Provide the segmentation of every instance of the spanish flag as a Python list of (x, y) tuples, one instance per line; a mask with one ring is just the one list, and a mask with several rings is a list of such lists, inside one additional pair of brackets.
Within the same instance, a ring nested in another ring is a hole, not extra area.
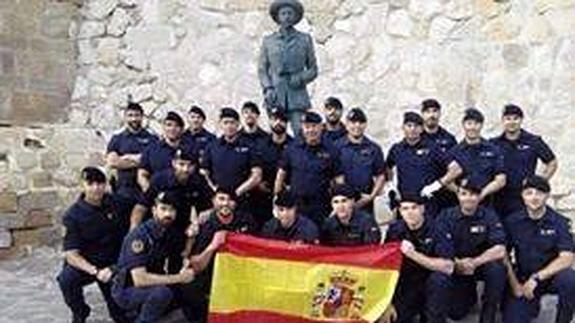
[(398, 243), (390, 244), (348, 248), (332, 248), (300, 244), (294, 244), (257, 238), (245, 235), (230, 233), (224, 246), (216, 256), (210, 301), (209, 323), (297, 323), (336, 322), (355, 323), (374, 322), (379, 318), (390, 303), (398, 280), (402, 258)]

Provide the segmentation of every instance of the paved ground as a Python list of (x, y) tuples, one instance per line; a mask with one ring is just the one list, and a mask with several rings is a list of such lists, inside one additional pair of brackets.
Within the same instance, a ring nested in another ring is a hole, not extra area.
[[(51, 249), (45, 248), (34, 251), (30, 257), (13, 261), (0, 262), (0, 323), (62, 323), (69, 322), (69, 314), (68, 310), (63, 302), (54, 278), (61, 265), (61, 260), (56, 252)], [(92, 313), (89, 322), (94, 323), (104, 323), (111, 322), (107, 317), (106, 310), (96, 285), (86, 288), (87, 299), (92, 308)], [(550, 323), (554, 321), (554, 315), (549, 305), (543, 305), (545, 309), (537, 323)], [(170, 315), (163, 323), (172, 323), (185, 322), (178, 311)], [(473, 323), (478, 322), (476, 315), (458, 323)], [(543, 302), (553, 304), (555, 298), (547, 298)]]

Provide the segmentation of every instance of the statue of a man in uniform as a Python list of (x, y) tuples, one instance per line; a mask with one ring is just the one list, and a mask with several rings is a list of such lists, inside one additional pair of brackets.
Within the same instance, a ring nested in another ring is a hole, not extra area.
[(288, 116), (294, 134), (299, 133), (301, 128), (301, 118), (304, 112), (312, 107), (306, 86), (318, 76), (318, 70), (312, 37), (308, 34), (299, 31), (293, 27), (303, 18), (304, 8), (299, 0), (274, 0), (269, 8), (269, 12), (272, 18), (280, 27), (278, 31), (264, 37), (261, 49), (258, 67), (258, 73), (268, 111), (275, 109), (283, 110)]

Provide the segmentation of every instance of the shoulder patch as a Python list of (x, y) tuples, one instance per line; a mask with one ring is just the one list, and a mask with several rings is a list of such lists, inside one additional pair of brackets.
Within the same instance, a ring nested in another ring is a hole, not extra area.
[(137, 254), (141, 253), (144, 249), (144, 244), (142, 240), (138, 239), (135, 240), (131, 242), (131, 250), (136, 254)]

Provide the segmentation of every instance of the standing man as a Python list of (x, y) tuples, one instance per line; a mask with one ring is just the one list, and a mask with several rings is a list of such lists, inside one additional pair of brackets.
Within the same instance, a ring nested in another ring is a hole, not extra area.
[(250, 142), (257, 150), (261, 150), (263, 143), (269, 134), (263, 130), (259, 125), (260, 111), (258, 107), (254, 102), (249, 101), (244, 103), (241, 110), (243, 121), (243, 126), (240, 132), (242, 136), (246, 137)]
[(436, 99), (426, 99), (421, 104), (421, 114), (423, 118), (424, 131), (422, 137), (427, 140), (438, 146), (443, 153), (447, 152), (458, 143), (454, 135), (453, 135), (444, 128), (440, 126), (441, 112), (441, 105)]
[(287, 124), (288, 122), (287, 115), (279, 109), (275, 109), (270, 112), (270, 125), (271, 133), (265, 139), (261, 154), (262, 169), (263, 173), (262, 181), (254, 191), (254, 197), (252, 205), (252, 213), (260, 228), (265, 223), (272, 218), (273, 198), (273, 191), (274, 183), (278, 170), (278, 163), (285, 149), (294, 139), (287, 134)]
[(343, 183), (343, 174), (339, 154), (333, 146), (322, 139), (322, 131), (321, 116), (314, 112), (307, 112), (303, 119), (303, 135), (286, 148), (278, 164), (279, 167), (273, 191), (276, 195), (289, 185), (298, 200), (298, 209), (316, 223), (319, 228), (330, 212), (330, 189), (332, 182)]
[(212, 190), (216, 191), (218, 187), (233, 187), (236, 195), (242, 199), (242, 201), (247, 201), (245, 196), (261, 182), (262, 174), (259, 155), (255, 148), (239, 133), (239, 115), (233, 108), (223, 108), (220, 114), (219, 123), (222, 134), (220, 138), (211, 143), (206, 149), (204, 157), (201, 164), (202, 171), (205, 175)]
[(357, 246), (381, 243), (381, 231), (373, 216), (369, 214), (354, 208), (354, 206), (357, 195), (352, 188), (344, 184), (335, 187), (331, 199), (331, 204), (334, 215), (326, 219), (321, 228), (321, 244), (329, 246)]
[(64, 265), (57, 278), (65, 302), (72, 312), (72, 323), (84, 323), (90, 313), (90, 307), (86, 304), (83, 293), (83, 287), (96, 282), (102, 293), (110, 314), (114, 322), (127, 322), (122, 311), (114, 301), (111, 295), (110, 280), (114, 270), (113, 268), (119, 253), (123, 236), (122, 224), (123, 218), (117, 213), (118, 202), (113, 196), (106, 193), (106, 175), (96, 167), (85, 167), (81, 173), (81, 183), (83, 191), (79, 198), (66, 212), (63, 218), (65, 233), (63, 244), (64, 254)]
[(397, 168), (398, 190), (401, 195), (409, 193), (418, 193), (425, 197), (429, 198), (426, 204), (426, 210), (430, 216), (435, 216), (439, 211), (439, 205), (437, 200), (432, 198), (436, 192), (452, 183), (462, 172), (460, 164), (456, 161), (452, 161), (446, 165), (446, 157), (435, 145), (422, 139), (423, 125), (423, 120), (421, 116), (415, 112), (407, 112), (404, 114), (403, 125), (404, 139), (392, 146), (387, 157), (386, 163), (389, 179), (393, 178), (393, 170)]
[(539, 160), (543, 162), (544, 166), (541, 176), (549, 180), (557, 170), (558, 166), (558, 162), (553, 152), (547, 144), (542, 138), (528, 132), (521, 127), (524, 116), (522, 109), (515, 105), (511, 104), (504, 107), (502, 116), (502, 120), (504, 131), (501, 135), (491, 141), (499, 147), (504, 157), (504, 170), (507, 176), (506, 185), (495, 197), (495, 206), (500, 216), (504, 217), (520, 210), (523, 206), (521, 195), (523, 181), (528, 177), (535, 175), (536, 167)]
[(118, 274), (114, 277), (113, 294), (118, 304), (127, 311), (136, 314), (135, 323), (157, 322), (166, 314), (174, 297), (172, 286), (191, 282), (194, 278), (195, 273), (193, 269), (187, 268), (176, 274), (165, 274), (164, 264), (168, 255), (169, 244), (168, 239), (168, 229), (176, 218), (176, 209), (177, 197), (170, 193), (161, 192), (156, 198), (152, 209), (153, 217), (145, 222), (129, 233), (124, 241), (118, 263)]
[(184, 127), (184, 121), (180, 115), (170, 110), (167, 114), (163, 122), (163, 136), (159, 141), (151, 145), (145, 149), (142, 155), (138, 171), (138, 183), (142, 191), (145, 192), (149, 189), (151, 176), (156, 172), (163, 170), (170, 167), (172, 159), (178, 149), (194, 149), (191, 147), (187, 147), (182, 140), (182, 136)]
[(417, 315), (421, 320), (429, 323), (444, 322), (447, 312), (447, 294), (432, 294), (430, 288), (435, 280), (442, 279), (442, 276), (450, 277), (454, 270), (453, 252), (454, 248), (450, 239), (438, 239), (436, 227), (432, 219), (426, 219), (423, 200), (418, 194), (405, 194), (399, 204), (399, 210), (400, 218), (391, 224), (386, 234), (385, 242), (401, 242), (401, 251), (405, 257), (401, 268), (399, 280), (390, 306), (378, 323), (412, 323)]
[(477, 282), (482, 280), (485, 284), (482, 299), (480, 318), (481, 323), (494, 323), (499, 306), (502, 300), (506, 284), (506, 271), (503, 259), (506, 253), (505, 246), (506, 242), (503, 227), (498, 217), (491, 208), (480, 206), (481, 185), (465, 178), (458, 189), (459, 206), (443, 210), (437, 219), (438, 233), (438, 239), (447, 239), (455, 247), (451, 258), (455, 259), (455, 271), (451, 277), (445, 277), (444, 273), (432, 281), (431, 295), (445, 295), (449, 292), (449, 297), (438, 301), (450, 305), (448, 316), (453, 320), (460, 320), (467, 316), (471, 309), (477, 302)]
[(504, 158), (498, 146), (482, 138), (481, 133), (484, 121), (484, 116), (478, 109), (471, 108), (466, 110), (463, 119), (462, 124), (465, 135), (463, 141), (454, 147), (450, 153), (452, 160), (455, 160), (463, 168), (463, 177), (471, 179), (477, 183), (481, 189), (479, 197), (482, 202), (489, 206), (492, 206), (493, 195), (503, 188), (506, 184), (506, 176), (504, 166)]
[(169, 229), (170, 248), (168, 258), (168, 264), (167, 268), (169, 273), (176, 273), (182, 268), (183, 262), (188, 256), (185, 250), (188, 238), (186, 234), (186, 230), (191, 224), (197, 220), (196, 215), (205, 210), (209, 209), (212, 204), (208, 202), (212, 192), (207, 191), (202, 184), (202, 179), (196, 171), (198, 161), (196, 155), (190, 151), (182, 150), (178, 150), (172, 160), (172, 166), (168, 169), (156, 173), (152, 176), (150, 189), (144, 195), (140, 202), (134, 207), (131, 217), (131, 227), (133, 231), (143, 220), (151, 209), (157, 197), (160, 192), (167, 192), (176, 197), (176, 201), (173, 206), (175, 207), (177, 212), (176, 217)]
[(334, 97), (328, 97), (324, 103), (324, 116), (326, 120), (324, 131), (324, 136), (330, 141), (335, 143), (339, 139), (345, 136), (347, 132), (345, 125), (342, 123), (341, 119), (343, 115), (343, 105), (339, 99)]
[(269, 111), (274, 108), (282, 109), (288, 115), (294, 136), (299, 134), (301, 129), (301, 118), (305, 111), (312, 107), (306, 85), (310, 83), (319, 75), (312, 37), (295, 29), (295, 25), (303, 19), (304, 8), (299, 0), (274, 0), (268, 10), (272, 18), (279, 26), (279, 31), (264, 37), (260, 52), (258, 67), (258, 75), (265, 99), (266, 107)]
[(263, 227), (261, 232), (261, 236), (267, 238), (281, 240), (289, 242), (315, 244), (319, 243), (319, 233), (318, 229), (314, 223), (306, 217), (298, 212), (297, 208), (295, 195), (288, 190), (280, 192), (274, 202), (274, 218), (270, 219)]
[[(189, 284), (181, 287), (181, 294), (182, 308), (185, 316), (191, 322), (206, 322), (208, 313), (209, 295), (210, 294), (215, 252), (217, 251), (217, 247), (223, 243), (222, 232), (233, 232), (249, 234), (255, 233), (255, 225), (251, 215), (236, 209), (237, 199), (233, 188), (219, 187), (216, 192), (212, 200), (214, 208), (207, 221), (201, 224), (198, 235), (195, 238), (190, 263), (196, 273), (196, 280)], [(222, 243), (214, 243), (213, 241), (220, 242)]]
[(519, 211), (508, 217), (509, 239), (511, 250), (515, 256), (515, 265), (508, 264), (508, 275), (513, 295), (505, 308), (504, 323), (529, 323), (538, 315), (541, 297), (545, 294), (557, 294), (559, 298), (555, 323), (568, 323), (572, 321), (575, 308), (575, 272), (572, 267), (574, 258), (574, 247), (570, 221), (546, 205), (549, 196), (550, 186), (545, 178), (538, 176), (533, 176), (526, 179), (523, 189), (522, 195), (525, 205), (525, 209)]
[(339, 139), (334, 146), (340, 151), (341, 160), (344, 176), (344, 181), (360, 194), (360, 199), (355, 203), (357, 207), (373, 215), (373, 200), (380, 194), (385, 182), (385, 163), (382, 149), (379, 145), (365, 136), (365, 131), (367, 127), (367, 118), (364, 112), (358, 108), (352, 108), (347, 115), (347, 135)]
[(107, 166), (116, 170), (117, 179), (115, 185), (115, 191), (120, 196), (126, 199), (133, 206), (137, 198), (140, 191), (137, 183), (137, 170), (141, 160), (142, 152), (149, 146), (156, 143), (157, 137), (142, 127), (144, 113), (142, 108), (139, 104), (133, 103), (129, 103), (124, 112), (124, 120), (125, 126), (124, 130), (119, 133), (112, 136), (107, 148)]
[[(455, 136), (453, 135), (444, 128), (440, 126), (441, 112), (441, 105), (436, 99), (426, 99), (421, 104), (421, 113), (423, 120), (424, 130), (422, 134), (423, 139), (435, 145), (443, 154), (447, 154), (457, 143)], [(444, 187), (434, 194), (434, 198), (439, 209), (450, 207), (457, 205), (457, 198), (455, 192), (448, 189), (448, 187)]]
[(188, 122), (189, 126), (182, 136), (182, 140), (185, 146), (189, 147), (193, 147), (201, 162), (201, 160), (207, 145), (216, 139), (216, 136), (207, 130), (205, 129), (204, 125), (206, 120), (206, 116), (204, 111), (198, 106), (192, 106), (188, 113)]

